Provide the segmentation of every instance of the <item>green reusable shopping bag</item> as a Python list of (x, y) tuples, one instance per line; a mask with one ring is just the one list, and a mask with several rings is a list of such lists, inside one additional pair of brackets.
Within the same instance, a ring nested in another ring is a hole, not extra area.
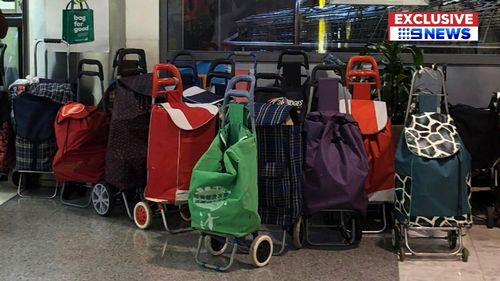
[[(70, 44), (76, 44), (81, 43), (90, 42), (94, 41), (94, 23), (93, 10), (89, 8), (88, 3), (84, 0), (73, 0), (68, 3), (66, 7), (63, 11), (63, 39)], [(78, 2), (80, 7), (79, 9), (75, 9), (76, 2)], [(85, 4), (86, 8), (83, 8), (83, 3)]]
[(239, 237), (243, 237), (259, 229), (260, 225), (260, 218), (258, 214), (257, 158), (256, 135), (248, 129), (245, 124), (246, 116), (243, 104), (228, 104), (228, 123), (220, 131), (205, 154), (200, 159), (193, 170), (188, 198), (191, 215), (191, 226), (196, 229)]

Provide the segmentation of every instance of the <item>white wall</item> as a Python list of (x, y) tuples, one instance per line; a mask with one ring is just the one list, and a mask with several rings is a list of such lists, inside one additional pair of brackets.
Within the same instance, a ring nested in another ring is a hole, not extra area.
[(146, 53), (148, 69), (151, 71), (153, 66), (160, 62), (159, 55), (159, 0), (126, 0), (126, 48), (137, 48), (144, 49)]

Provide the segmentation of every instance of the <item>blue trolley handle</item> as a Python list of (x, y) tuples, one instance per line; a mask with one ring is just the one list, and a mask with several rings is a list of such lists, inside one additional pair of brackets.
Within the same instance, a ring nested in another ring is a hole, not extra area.
[(227, 58), (230, 59), (234, 59), (237, 57), (245, 57), (250, 58), (253, 64), (253, 68), (254, 72), (253, 74), (255, 74), (257, 73), (257, 69), (258, 59), (256, 54), (252, 52), (246, 51), (235, 51), (231, 53), (230, 53)]
[[(222, 122), (222, 127), (224, 127), (226, 120), (226, 109), (232, 97), (236, 97), (247, 98), (248, 100), (247, 108), (250, 114), (251, 128), (254, 133), (256, 132), (255, 110), (254, 103), (255, 76), (251, 75), (239, 75), (241, 76), (236, 76), (229, 80), (224, 97), (221, 116)], [(250, 83), (250, 90), (240, 90), (234, 89), (237, 83), (241, 82), (245, 82)]]

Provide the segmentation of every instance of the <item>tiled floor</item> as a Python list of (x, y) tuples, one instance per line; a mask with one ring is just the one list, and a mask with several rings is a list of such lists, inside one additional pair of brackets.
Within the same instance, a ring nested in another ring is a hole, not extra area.
[(455, 280), (485, 281), (500, 280), (500, 228), (488, 229), (484, 226), (478, 225), (471, 228), (467, 234), (464, 241), (465, 245), (470, 252), (469, 262), (465, 263), (460, 261), (449, 261), (409, 260), (399, 264), (399, 272), (400, 280), (405, 281), (436, 280), (442, 281)]
[[(22, 199), (15, 197), (0, 207), (0, 280), (156, 280), (329, 280), (459, 280), (500, 280), (500, 229), (489, 230), (482, 226), (475, 226), (469, 231), (465, 242), (471, 253), (468, 264), (458, 261), (406, 261), (400, 264), (390, 249), (390, 235), (364, 237), (359, 248), (341, 251), (306, 249), (290, 251), (281, 257), (273, 257), (269, 266), (257, 270), (249, 264), (249, 257), (239, 254), (235, 266), (227, 273), (220, 273), (202, 269), (193, 262), (197, 234), (193, 232), (176, 235), (165, 234), (158, 220), (151, 231), (139, 231), (126, 216), (124, 210), (116, 209), (116, 215), (110, 218), (101, 218), (90, 209), (77, 209), (63, 206), (56, 200), (44, 200)], [(12, 191), (11, 187), (0, 183), (0, 190)]]

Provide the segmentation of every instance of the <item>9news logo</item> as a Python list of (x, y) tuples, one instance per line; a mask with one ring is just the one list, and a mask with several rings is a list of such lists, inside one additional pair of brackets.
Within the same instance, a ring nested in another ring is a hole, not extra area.
[(478, 14), (473, 12), (390, 12), (388, 23), (388, 41), (478, 41)]

